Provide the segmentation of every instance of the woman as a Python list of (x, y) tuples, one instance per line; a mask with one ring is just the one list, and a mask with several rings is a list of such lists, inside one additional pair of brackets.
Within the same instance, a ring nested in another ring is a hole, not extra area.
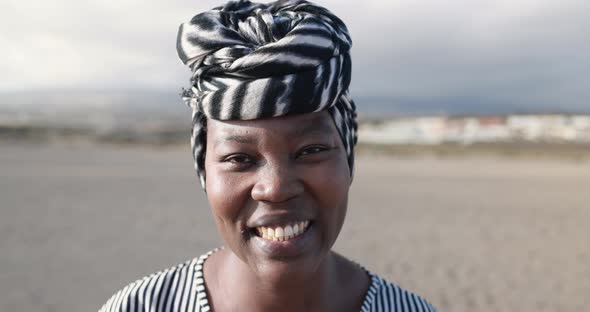
[(433, 307), (421, 298), (389, 283), (331, 250), (344, 222), (354, 163), (353, 150), (356, 139), (355, 107), (347, 92), (350, 81), (350, 37), (344, 23), (326, 9), (305, 1), (281, 1), (265, 4), (237, 1), (198, 15), (180, 27), (177, 48), (180, 58), (192, 71), (192, 88), (184, 91), (184, 99), (193, 111), (192, 147), (197, 173), (206, 192), (217, 227), (225, 243), (224, 247), (182, 264), (134, 282), (117, 293), (103, 307), (101, 311), (432, 311)]

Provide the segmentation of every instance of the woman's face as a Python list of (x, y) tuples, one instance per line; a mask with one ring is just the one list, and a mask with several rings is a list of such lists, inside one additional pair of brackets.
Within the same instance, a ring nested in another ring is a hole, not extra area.
[(341, 229), (346, 213), (348, 194), (351, 178), (343, 145), (333, 121), (326, 111), (316, 113), (257, 120), (222, 122), (208, 119), (205, 168), (207, 193), (217, 227), (228, 247), (243, 261), (260, 276), (273, 275), (277, 277), (290, 275), (289, 273), (311, 273), (315, 271), (332, 247)]

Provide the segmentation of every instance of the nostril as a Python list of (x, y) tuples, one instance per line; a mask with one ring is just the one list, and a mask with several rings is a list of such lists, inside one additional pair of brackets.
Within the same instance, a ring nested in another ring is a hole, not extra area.
[(278, 203), (284, 202), (296, 197), (299, 192), (298, 187), (294, 186), (284, 186), (276, 187), (263, 187), (259, 188), (255, 187), (252, 191), (252, 197), (254, 200), (261, 201), (269, 202)]

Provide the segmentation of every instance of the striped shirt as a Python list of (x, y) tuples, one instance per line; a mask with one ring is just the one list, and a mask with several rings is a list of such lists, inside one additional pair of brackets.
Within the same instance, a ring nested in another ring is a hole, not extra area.
[[(211, 311), (208, 300), (203, 275), (203, 263), (216, 249), (201, 256), (166, 270), (147, 276), (128, 285), (112, 296), (98, 312), (103, 312), (176, 311), (193, 311), (204, 312)], [(371, 284), (366, 294), (360, 312), (436, 312), (435, 308), (425, 300), (414, 294), (386, 281), (375, 274), (367, 271), (371, 278)]]

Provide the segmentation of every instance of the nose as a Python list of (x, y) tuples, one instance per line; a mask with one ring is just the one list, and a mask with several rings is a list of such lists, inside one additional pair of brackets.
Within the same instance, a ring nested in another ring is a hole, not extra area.
[(296, 173), (295, 168), (285, 164), (277, 164), (267, 163), (258, 170), (257, 180), (252, 189), (251, 195), (254, 200), (276, 203), (284, 202), (299, 195), (303, 192), (304, 188)]

